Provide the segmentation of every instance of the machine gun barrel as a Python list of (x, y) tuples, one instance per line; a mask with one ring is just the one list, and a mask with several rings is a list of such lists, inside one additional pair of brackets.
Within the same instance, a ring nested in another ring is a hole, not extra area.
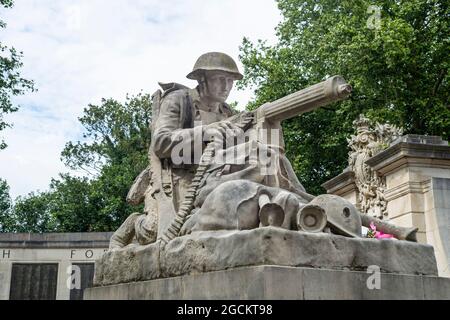
[(275, 101), (262, 105), (257, 111), (257, 118), (263, 121), (279, 122), (313, 110), (336, 101), (342, 100), (348, 97), (352, 90), (351, 86), (340, 76), (333, 76), (324, 81), (311, 86), (291, 94)]

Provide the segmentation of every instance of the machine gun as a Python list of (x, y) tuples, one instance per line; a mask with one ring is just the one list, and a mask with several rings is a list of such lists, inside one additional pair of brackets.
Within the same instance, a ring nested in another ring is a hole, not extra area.
[[(270, 131), (275, 129), (282, 133), (281, 121), (282, 121), (331, 103), (337, 101), (345, 99), (351, 92), (351, 86), (340, 76), (334, 76), (324, 81), (294, 93), (270, 103), (266, 103), (253, 112), (239, 114), (226, 120), (236, 123), (244, 132), (251, 127), (255, 128), (253, 138), (259, 139), (264, 130)], [(177, 237), (184, 223), (190, 215), (199, 185), (211, 163), (214, 153), (215, 147), (213, 143), (209, 143), (205, 149), (199, 163), (195, 176), (177, 213), (168, 229), (159, 237), (164, 244)], [(265, 141), (263, 142), (284, 147), (284, 143), (280, 134), (278, 141)], [(309, 195), (311, 199), (314, 197)]]
[[(284, 143), (281, 135), (279, 141), (270, 141), (270, 130), (276, 129), (282, 132), (281, 122), (288, 119), (319, 108), (326, 105), (345, 99), (349, 96), (352, 90), (351, 86), (340, 76), (333, 76), (324, 81), (311, 86), (269, 103), (264, 104), (255, 110), (256, 129), (260, 131), (266, 129), (269, 133), (269, 139), (267, 143), (280, 146), (284, 148)], [(261, 132), (258, 133), (259, 139), (261, 138)]]
[[(243, 112), (226, 120), (236, 123), (243, 131), (252, 129), (253, 133), (250, 139), (255, 139), (264, 143), (284, 149), (284, 143), (282, 134), (271, 135), (271, 131), (275, 130), (280, 134), (282, 131), (281, 122), (288, 119), (316, 109), (321, 107), (347, 98), (350, 94), (352, 90), (351, 86), (340, 76), (333, 76), (324, 81), (311, 86), (272, 102), (264, 104), (257, 109), (251, 112)], [(190, 187), (187, 192), (174, 219), (164, 234), (159, 237), (163, 245), (178, 236), (181, 229), (184, 223), (190, 215), (200, 183), (209, 167), (214, 156), (214, 152), (215, 148), (214, 143), (209, 143), (205, 149), (201, 158), (195, 175)], [(416, 241), (415, 235), (418, 229), (396, 227), (380, 220), (361, 215), (363, 225), (368, 228), (370, 223), (374, 223), (379, 227), (381, 231), (392, 232), (397, 238), (412, 241)], [(302, 196), (310, 202), (315, 196), (303, 192)]]

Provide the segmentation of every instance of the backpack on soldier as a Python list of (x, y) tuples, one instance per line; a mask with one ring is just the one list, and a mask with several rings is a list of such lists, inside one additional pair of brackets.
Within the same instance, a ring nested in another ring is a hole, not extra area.
[[(136, 178), (127, 195), (127, 202), (133, 205), (138, 205), (144, 201), (146, 191), (152, 183), (154, 191), (161, 189), (167, 191), (168, 187), (167, 183), (158, 179), (159, 174), (155, 175), (155, 171), (161, 170), (161, 165), (155, 162), (160, 162), (150, 147), (149, 156), (150, 164)], [(190, 89), (187, 87), (178, 83), (164, 83), (158, 82), (163, 91), (159, 88), (152, 96), (152, 111), (151, 118), (152, 120), (150, 126), (152, 139), (154, 133), (156, 121), (158, 119), (162, 102), (165, 96), (172, 92), (184, 89)]]

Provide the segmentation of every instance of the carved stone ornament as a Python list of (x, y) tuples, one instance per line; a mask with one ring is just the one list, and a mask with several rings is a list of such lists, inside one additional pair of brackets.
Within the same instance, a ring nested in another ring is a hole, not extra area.
[(364, 162), (389, 146), (394, 141), (403, 134), (403, 129), (390, 124), (371, 123), (369, 119), (361, 115), (358, 119), (353, 122), (357, 129), (357, 134), (348, 139), (348, 144), (351, 150), (349, 153), (349, 167), (355, 174), (355, 182), (359, 192), (359, 201), (361, 213), (366, 214), (381, 219), (387, 216), (387, 202), (384, 195), (386, 185), (385, 180), (381, 177)]

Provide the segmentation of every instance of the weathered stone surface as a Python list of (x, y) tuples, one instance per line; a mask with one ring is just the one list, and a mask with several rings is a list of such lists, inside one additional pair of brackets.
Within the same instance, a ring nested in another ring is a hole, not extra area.
[(95, 286), (100, 286), (207, 272), (247, 266), (270, 265), (321, 268), (343, 270), (366, 270), (369, 265), (378, 265), (382, 272), (416, 275), (437, 275), (437, 270), (433, 247), (406, 241), (366, 239), (356, 239), (321, 233), (314, 234), (271, 227), (266, 227), (245, 231), (199, 232), (177, 238), (167, 244), (162, 252), (158, 243), (145, 246), (130, 246), (119, 250), (107, 252), (96, 264)]
[[(440, 266), (443, 275), (450, 276), (450, 179), (446, 178), (439, 178), (433, 177), (431, 180), (431, 186), (433, 194), (433, 202), (434, 212), (437, 230), (435, 230), (439, 235), (440, 241), (442, 245), (440, 247), (439, 257), (443, 262)], [(433, 215), (433, 212), (428, 213)]]
[[(413, 135), (405, 135), (394, 142), (390, 147), (367, 160), (366, 163), (381, 176), (386, 180), (386, 189), (384, 195), (387, 202), (388, 219), (391, 224), (405, 228), (417, 227), (418, 231), (416, 235), (419, 243), (426, 243), (434, 247), (438, 270), (440, 276), (450, 277), (450, 147), (448, 142), (437, 136)], [(329, 193), (342, 196), (358, 207), (357, 194), (354, 188), (354, 176), (347, 171), (323, 184)]]
[(362, 213), (381, 219), (387, 215), (387, 202), (384, 194), (386, 185), (386, 181), (381, 177), (364, 162), (384, 149), (401, 136), (404, 130), (389, 124), (381, 124), (377, 123), (373, 124), (370, 120), (362, 115), (352, 123), (357, 127), (357, 135), (353, 135), (348, 140), (350, 149), (349, 158), (349, 165), (351, 169), (355, 174), (355, 183), (358, 189), (358, 200), (359, 208)]
[(425, 276), (381, 273), (379, 287), (370, 289), (367, 284), (372, 273), (352, 271), (306, 268), (302, 267), (254, 266), (171, 278), (100, 287), (87, 289), (84, 296), (84, 300), (163, 299), (234, 299), (261, 300), (265, 299), (278, 300), (285, 299), (308, 300), (352, 299), (383, 300), (392, 300), (405, 299), (414, 300), (441, 299), (450, 299), (450, 279), (431, 276)]
[(124, 283), (143, 280), (154, 279), (160, 277), (161, 275), (159, 260), (159, 250), (158, 243), (145, 246), (130, 245), (123, 249), (115, 251), (109, 251), (104, 254), (101, 259), (97, 260), (95, 264), (95, 269), (94, 284), (99, 285), (103, 285), (120, 283)]

